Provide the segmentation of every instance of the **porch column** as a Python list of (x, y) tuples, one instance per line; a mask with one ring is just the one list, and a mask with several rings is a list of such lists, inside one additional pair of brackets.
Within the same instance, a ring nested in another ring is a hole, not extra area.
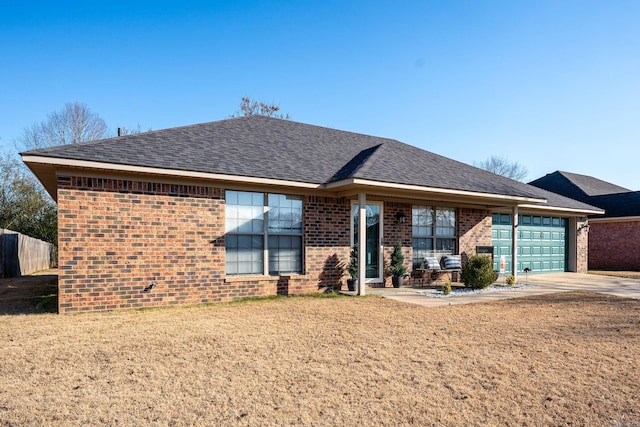
[(516, 279), (517, 275), (517, 264), (518, 258), (517, 260), (518, 244), (518, 234), (519, 216), (518, 207), (517, 205), (513, 207), (512, 218), (513, 216), (512, 235), (512, 269), (511, 273)]
[(366, 218), (366, 193), (359, 193), (358, 200), (358, 243), (357, 241), (358, 249), (358, 284), (357, 295), (365, 295), (366, 269), (366, 233), (367, 229)]

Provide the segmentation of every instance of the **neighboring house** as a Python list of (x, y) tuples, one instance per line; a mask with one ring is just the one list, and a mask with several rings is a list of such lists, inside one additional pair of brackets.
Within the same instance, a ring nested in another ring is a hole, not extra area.
[[(476, 247), (496, 245), (496, 254), (506, 254), (514, 274), (530, 265), (534, 271), (586, 271), (587, 265), (585, 215), (602, 212), (592, 206), (503, 177), (397, 141), (260, 116), (250, 116), (22, 153), (23, 160), (57, 201), (59, 210), (59, 312), (70, 312), (226, 301), (245, 297), (315, 292), (328, 288), (340, 288), (346, 279), (343, 270), (353, 243), (359, 243), (360, 282), (372, 286), (386, 285), (385, 264), (394, 245), (401, 242), (408, 268), (419, 266), (425, 255), (461, 254), (463, 259), (476, 251)], [(514, 213), (520, 220), (519, 232), (514, 235)]]
[(559, 171), (557, 171), (531, 182), (530, 184), (586, 203), (604, 210), (604, 214), (589, 215), (589, 259), (588, 263), (589, 269), (614, 270), (625, 270), (640, 271), (640, 192), (627, 189), (589, 176)]

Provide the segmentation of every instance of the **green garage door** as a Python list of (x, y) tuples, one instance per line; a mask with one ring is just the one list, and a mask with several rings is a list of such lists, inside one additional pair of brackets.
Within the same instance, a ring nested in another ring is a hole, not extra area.
[[(531, 273), (558, 272), (566, 272), (567, 264), (567, 218), (520, 215), (518, 231), (518, 260), (517, 271), (522, 273), (525, 267), (531, 269)], [(494, 247), (494, 269), (499, 270), (500, 255), (506, 255), (506, 271), (511, 272), (512, 222), (512, 216), (508, 214), (493, 214), (492, 237), (492, 243)]]

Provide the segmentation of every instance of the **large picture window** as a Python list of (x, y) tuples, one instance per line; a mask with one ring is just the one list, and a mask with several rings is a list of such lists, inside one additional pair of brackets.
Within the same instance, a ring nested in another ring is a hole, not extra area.
[(302, 198), (297, 196), (234, 191), (226, 191), (226, 275), (277, 275), (302, 273)]
[(413, 263), (413, 268), (419, 268), (425, 256), (434, 256), (439, 257), (445, 254), (453, 254), (456, 250), (456, 213), (455, 209), (438, 207), (422, 206), (414, 206), (412, 210)]

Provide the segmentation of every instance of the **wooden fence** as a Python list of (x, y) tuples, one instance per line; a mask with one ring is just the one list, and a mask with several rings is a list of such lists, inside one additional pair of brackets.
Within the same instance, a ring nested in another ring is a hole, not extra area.
[(52, 264), (52, 259), (53, 245), (49, 243), (27, 236), (11, 230), (4, 229), (0, 229), (0, 277), (8, 278), (11, 277), (17, 277), (50, 268)]

